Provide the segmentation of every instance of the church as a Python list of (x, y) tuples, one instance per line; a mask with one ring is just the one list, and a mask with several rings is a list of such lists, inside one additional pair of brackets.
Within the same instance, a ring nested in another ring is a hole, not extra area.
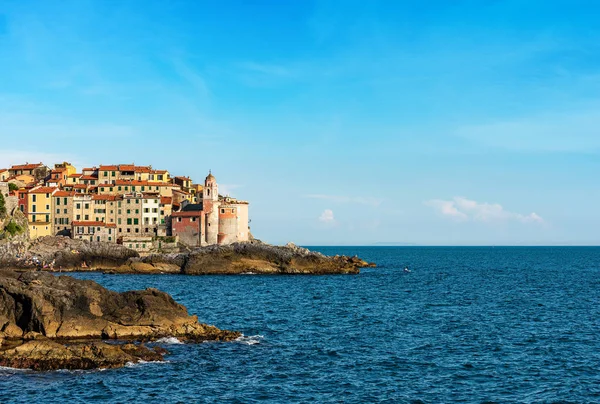
[(215, 177), (210, 172), (205, 181), (201, 196), (196, 203), (183, 205), (180, 210), (171, 214), (171, 221), (172, 235), (177, 236), (180, 242), (190, 247), (197, 247), (217, 244), (222, 245), (237, 242), (248, 241), (250, 237), (249, 223), (248, 202), (225, 196), (220, 195), (218, 191), (218, 184)]

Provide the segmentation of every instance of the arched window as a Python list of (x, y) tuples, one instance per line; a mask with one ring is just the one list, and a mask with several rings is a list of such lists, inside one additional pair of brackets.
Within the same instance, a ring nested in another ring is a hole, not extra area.
[(207, 196), (210, 196), (210, 189), (207, 189)]

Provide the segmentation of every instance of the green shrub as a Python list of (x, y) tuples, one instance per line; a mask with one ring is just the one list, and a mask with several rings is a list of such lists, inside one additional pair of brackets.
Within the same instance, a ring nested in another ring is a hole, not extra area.
[(0, 217), (4, 217), (6, 214), (6, 209), (4, 197), (0, 192)]
[(16, 184), (12, 183), (9, 183), (9, 190), (12, 191), (17, 191), (19, 188)]
[(23, 232), (23, 228), (11, 220), (5, 228), (6, 233), (7, 232), (13, 236), (18, 233), (19, 233)]

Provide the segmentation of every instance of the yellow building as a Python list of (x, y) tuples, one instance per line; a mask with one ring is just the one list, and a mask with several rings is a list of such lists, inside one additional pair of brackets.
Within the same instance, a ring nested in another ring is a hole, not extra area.
[(39, 186), (30, 190), (28, 193), (28, 218), (30, 238), (34, 239), (40, 237), (51, 235), (53, 230), (52, 225), (53, 221), (52, 206), (52, 198), (59, 188)]

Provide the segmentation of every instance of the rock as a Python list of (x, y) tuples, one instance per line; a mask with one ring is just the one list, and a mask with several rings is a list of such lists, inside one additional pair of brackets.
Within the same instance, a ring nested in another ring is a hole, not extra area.
[(25, 343), (14, 348), (10, 348), (0, 352), (0, 366), (29, 369), (41, 371), (64, 369), (84, 369), (113, 368), (122, 367), (129, 363), (136, 363), (140, 361), (162, 361), (164, 350), (158, 349), (150, 349), (142, 345), (126, 344), (119, 345), (97, 342), (72, 344), (67, 346), (50, 340), (33, 340)]
[[(231, 341), (242, 335), (237, 332), (221, 330), (213, 326), (198, 323), (197, 316), (190, 316), (185, 307), (175, 302), (168, 294), (152, 288), (141, 291), (132, 291), (120, 293), (108, 290), (94, 282), (38, 272), (19, 272), (4, 270), (0, 272), (0, 339), (7, 345), (29, 341), (15, 348), (0, 350), (0, 366), (23, 367), (35, 369), (75, 368), (86, 369), (93, 367), (116, 367), (137, 359), (157, 358), (156, 352), (132, 346), (117, 347), (99, 343), (66, 346), (47, 340), (71, 341), (111, 339), (128, 340), (153, 340), (165, 337), (174, 337), (189, 341)], [(46, 352), (45, 356), (39, 356), (38, 352)]]
[[(34, 259), (46, 263), (54, 262), (53, 268), (37, 268), (50, 271), (89, 270), (98, 270), (113, 273), (237, 274), (246, 273), (273, 274), (357, 274), (362, 267), (375, 266), (355, 257), (338, 256), (330, 257), (289, 243), (285, 246), (273, 246), (254, 239), (248, 242), (220, 246), (214, 245), (174, 254), (157, 254), (141, 257), (134, 251), (117, 244), (93, 242), (62, 237), (43, 237), (27, 245), (12, 243), (0, 244), (0, 268), (35, 268)], [(82, 262), (87, 263), (87, 268), (81, 269)], [(27, 252), (19, 253), (22, 249)]]

